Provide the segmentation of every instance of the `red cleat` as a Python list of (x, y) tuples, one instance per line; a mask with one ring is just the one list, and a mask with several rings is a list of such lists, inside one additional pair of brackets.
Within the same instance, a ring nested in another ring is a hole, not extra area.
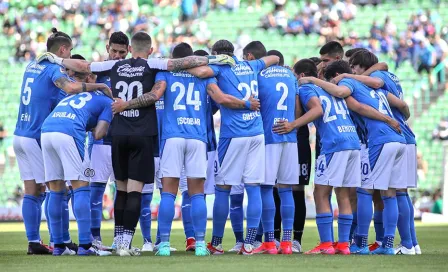
[(306, 252), (303, 254), (311, 255), (316, 254), (333, 255), (336, 253), (332, 242), (324, 242), (326, 243), (321, 243), (313, 249)]
[(207, 249), (208, 249), (211, 255), (220, 255), (224, 254), (224, 250), (223, 250), (221, 245), (216, 246), (216, 247), (214, 246), (210, 243), (207, 244)]
[(186, 249), (187, 253), (189, 251), (195, 251), (195, 247), (196, 243), (195, 238), (188, 238), (186, 241)]
[(273, 255), (277, 254), (277, 248), (275, 244), (275, 242), (264, 242), (261, 246), (253, 250), (253, 253), (256, 254), (269, 254)]
[(238, 253), (238, 255), (253, 255), (254, 253), (253, 246), (250, 244), (243, 244), (242, 248), (241, 249)]
[(335, 248), (336, 254), (345, 255), (350, 255), (350, 251), (349, 244), (348, 242), (338, 242)]
[(374, 242), (376, 243), (370, 244), (368, 245), (370, 253), (371, 252), (372, 252), (379, 248), (381, 246), (378, 242)]
[(288, 241), (282, 241), (278, 250), (278, 254), (281, 254), (288, 255), (293, 253), (292, 248), (292, 242)]

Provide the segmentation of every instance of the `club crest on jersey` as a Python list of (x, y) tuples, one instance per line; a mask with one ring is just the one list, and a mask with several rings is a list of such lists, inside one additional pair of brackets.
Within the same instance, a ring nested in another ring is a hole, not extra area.
[(95, 176), (95, 172), (94, 169), (88, 168), (86, 170), (85, 168), (84, 175), (87, 177), (93, 177)]
[(117, 70), (118, 75), (121, 76), (128, 77), (132, 77), (143, 76), (143, 71), (144, 73), (145, 67), (143, 66), (139, 66), (133, 67), (129, 64), (124, 64), (120, 66), (119, 66)]

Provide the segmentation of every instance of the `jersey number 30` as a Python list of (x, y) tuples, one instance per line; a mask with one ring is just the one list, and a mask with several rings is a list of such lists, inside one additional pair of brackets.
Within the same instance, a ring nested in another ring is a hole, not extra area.
[(141, 96), (143, 93), (143, 87), (141, 82), (137, 81), (132, 82), (128, 85), (125, 81), (118, 81), (116, 85), (116, 89), (120, 89), (122, 90), (118, 93), (118, 97), (125, 101), (129, 101), (133, 99), (134, 90), (136, 87), (137, 91), (137, 97)]

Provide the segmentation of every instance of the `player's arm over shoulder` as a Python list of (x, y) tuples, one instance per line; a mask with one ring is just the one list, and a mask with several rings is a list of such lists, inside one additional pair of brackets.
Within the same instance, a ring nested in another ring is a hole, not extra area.
[(212, 81), (211, 80), (207, 82), (207, 92), (210, 97), (218, 104), (219, 104), (228, 108), (237, 109), (242, 109), (246, 108), (246, 102), (248, 101), (241, 100), (233, 96), (226, 94), (223, 93), (216, 83), (216, 80)]
[(390, 106), (393, 107), (397, 108), (404, 116), (406, 120), (409, 119), (410, 115), (410, 112), (409, 107), (406, 102), (400, 99), (391, 93), (389, 91), (387, 94), (387, 99)]
[(351, 85), (349, 85), (343, 84), (344, 80), (343, 80), (337, 85), (317, 78), (311, 77), (304, 77), (299, 80), (302, 84), (305, 83), (311, 83), (316, 85), (320, 87), (326, 91), (328, 93), (336, 97), (340, 98), (344, 98), (352, 94), (352, 89), (348, 87)]
[(95, 139), (95, 140), (99, 140), (105, 137), (107, 134), (110, 124), (109, 122), (103, 120), (99, 120), (97, 123), (96, 127), (93, 129), (92, 133)]
[(101, 93), (97, 95), (102, 96), (97, 99), (97, 100), (102, 109), (101, 113), (98, 117), (98, 121), (96, 126), (93, 130), (93, 137), (97, 140), (101, 139), (106, 136), (107, 133), (111, 122), (113, 117), (111, 106), (110, 106), (113, 100), (110, 98)]
[(68, 94), (75, 94), (83, 92), (89, 92), (99, 90), (97, 89), (104, 91), (106, 95), (110, 96), (111, 98), (111, 92), (107, 85), (100, 83), (94, 83), (74, 82), (69, 80), (66, 76), (62, 76), (53, 81), (56, 87), (60, 88)]

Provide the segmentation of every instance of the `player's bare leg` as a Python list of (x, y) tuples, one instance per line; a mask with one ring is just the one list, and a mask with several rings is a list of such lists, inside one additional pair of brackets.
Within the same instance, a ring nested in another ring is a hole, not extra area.
[(348, 255), (350, 254), (349, 244), (350, 240), (349, 236), (352, 223), (353, 217), (351, 206), (350, 196), (351, 188), (343, 187), (335, 188), (339, 211), (338, 220), (338, 242), (335, 249), (337, 254)]
[(206, 203), (204, 195), (204, 185), (205, 179), (201, 178), (187, 178), (188, 188), (188, 193), (190, 197), (191, 203), (191, 216), (195, 234), (195, 238), (196, 242), (195, 247), (195, 256), (207, 256), (211, 254), (207, 249), (205, 242), (205, 236), (207, 221), (207, 210)]

